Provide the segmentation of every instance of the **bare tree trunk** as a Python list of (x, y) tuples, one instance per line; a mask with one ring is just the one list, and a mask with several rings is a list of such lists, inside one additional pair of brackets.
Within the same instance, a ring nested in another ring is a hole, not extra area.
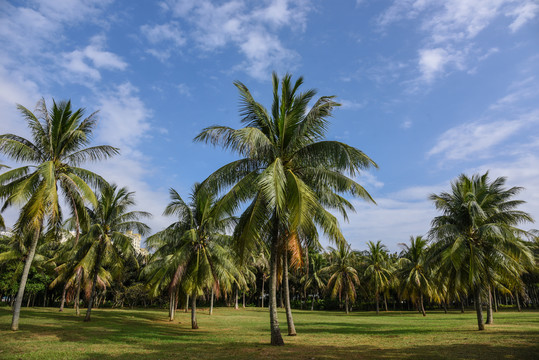
[(198, 329), (198, 327), (196, 317), (196, 300), (197, 296), (196, 294), (196, 290), (194, 290), (191, 297), (192, 304), (191, 305), (191, 315), (192, 329)]
[(423, 316), (426, 316), (426, 313), (424, 307), (423, 294), (420, 294), (420, 301), (421, 311)]
[(186, 300), (184, 312), (187, 313), (189, 308), (189, 294), (186, 295)]
[(274, 221), (272, 233), (272, 238), (270, 260), (270, 270), (269, 293), (270, 328), (271, 330), (271, 345), (275, 345), (280, 346), (284, 345), (279, 326), (277, 310), (277, 299), (276, 295), (277, 281), (277, 269), (278, 257), (277, 259), (279, 241), (278, 220), (275, 212), (273, 221)]
[(478, 330), (482, 331), (483, 330), (485, 329), (483, 321), (482, 307), (481, 300), (481, 291), (479, 287), (475, 289), (474, 295), (474, 299), (476, 310), (477, 319), (478, 325)]
[(488, 296), (487, 313), (487, 317), (486, 324), (493, 324), (493, 317), (492, 298), (491, 288), (489, 285), (488, 292)]
[(347, 316), (349, 313), (349, 302), (348, 293), (345, 298), (345, 309)]
[(88, 307), (86, 315), (84, 321), (87, 322), (91, 320), (91, 312), (95, 296), (96, 296), (96, 287), (99, 268), (101, 267), (102, 253), (102, 251), (101, 236), (99, 240), (98, 249), (96, 263), (94, 269), (94, 274), (93, 278), (92, 287), (89, 300), (88, 303)]
[(384, 303), (385, 311), (388, 312), (388, 308), (386, 295), (384, 293)]
[(493, 292), (494, 306), (494, 312), (497, 312), (498, 310), (498, 303), (497, 298), (496, 291), (495, 288)]
[(34, 258), (36, 249), (40, 234), (40, 230), (37, 230), (33, 237), (32, 241), (27, 258), (26, 257), (25, 263), (21, 277), (20, 283), (13, 310), (13, 314), (11, 326), (11, 330), (16, 331), (19, 329), (19, 324), (20, 312), (22, 305), (23, 298), (28, 277), (32, 262)]
[(245, 291), (243, 291), (243, 301), (242, 308), (245, 308), (246, 306), (246, 298)]
[(378, 316), (379, 312), (379, 295), (377, 291), (375, 295), (376, 299), (376, 313)]
[(210, 306), (209, 315), (212, 315), (213, 314), (214, 300), (214, 290), (212, 285), (211, 289)]
[(288, 251), (285, 249), (283, 256), (283, 282), (284, 288), (283, 286), (285, 301), (285, 308), (288, 327), (288, 336), (297, 336), (292, 315), (290, 301), (289, 285), (288, 272)]
[(517, 290), (516, 293), (516, 300), (518, 311), (519, 312), (521, 312), (522, 308), (521, 310), (520, 298), (519, 300), (519, 294)]
[(235, 292), (235, 310), (238, 310), (239, 309), (238, 300), (238, 285), (236, 285)]

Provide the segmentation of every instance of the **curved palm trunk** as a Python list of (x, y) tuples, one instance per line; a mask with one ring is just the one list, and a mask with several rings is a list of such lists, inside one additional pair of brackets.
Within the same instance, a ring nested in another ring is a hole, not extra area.
[(98, 271), (101, 266), (102, 258), (103, 244), (101, 244), (101, 240), (100, 238), (99, 249), (98, 247), (97, 257), (94, 269), (94, 274), (93, 278), (92, 287), (88, 303), (88, 307), (86, 315), (84, 321), (87, 322), (91, 320), (91, 312), (93, 304), (94, 299), (96, 294), (96, 288), (98, 273)]
[(211, 293), (210, 306), (209, 315), (212, 315), (213, 314), (214, 300), (214, 292), (213, 285), (211, 289)]
[(482, 307), (481, 300), (481, 292), (480, 288), (477, 288), (474, 293), (474, 299), (476, 310), (478, 326), (478, 330), (480, 330), (480, 331), (485, 329), (483, 321)]
[(421, 311), (423, 316), (426, 316), (426, 313), (424, 307), (424, 303), (423, 296), (421, 293), (420, 297), (420, 301)]
[(21, 277), (20, 283), (15, 302), (13, 310), (13, 314), (11, 326), (11, 330), (16, 331), (19, 329), (19, 324), (20, 312), (22, 305), (23, 298), (28, 277), (32, 262), (34, 258), (36, 249), (40, 234), (40, 228), (34, 235), (25, 263)]
[(277, 311), (277, 296), (276, 292), (277, 284), (277, 269), (278, 237), (278, 220), (275, 214), (272, 238), (270, 260), (269, 302), (270, 321), (271, 337), (271, 345), (275, 345), (280, 346), (284, 345), (279, 326)]
[(68, 284), (68, 282), (66, 282), (63, 288), (62, 294), (61, 303), (60, 307), (59, 312), (62, 312), (64, 309), (65, 304), (66, 300), (66, 295)]
[(192, 304), (191, 305), (191, 317), (192, 329), (198, 329), (198, 327), (196, 317), (196, 293), (194, 290), (193, 293), (191, 297)]
[(493, 324), (493, 317), (492, 298), (491, 288), (489, 285), (488, 294), (488, 298), (487, 313), (487, 317), (486, 324)]
[(288, 254), (285, 249), (283, 257), (283, 277), (285, 304), (285, 308), (288, 327), (288, 336), (297, 336), (296, 332), (292, 314), (291, 310), (290, 299), (289, 289), (288, 268)]

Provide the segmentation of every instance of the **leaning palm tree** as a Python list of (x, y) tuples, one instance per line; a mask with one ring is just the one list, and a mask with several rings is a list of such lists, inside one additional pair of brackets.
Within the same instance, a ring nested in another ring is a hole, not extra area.
[(281, 256), (282, 243), (288, 237), (283, 235), (283, 228), (288, 234), (313, 233), (319, 227), (335, 242), (344, 242), (337, 220), (327, 209), (335, 209), (346, 217), (346, 211), (354, 209), (351, 203), (338, 194), (343, 193), (373, 201), (365, 189), (346, 175), (355, 177), (360, 171), (377, 165), (360, 150), (338, 141), (324, 141), (330, 117), (334, 108), (339, 105), (332, 96), (324, 96), (315, 101), (310, 109), (309, 104), (316, 94), (316, 90), (298, 91), (304, 80), (300, 77), (294, 84), (287, 73), (280, 82), (275, 72), (273, 78), (273, 103), (270, 112), (254, 100), (248, 88), (240, 82), (234, 82), (240, 93), (241, 102), (240, 113), (244, 127), (238, 130), (223, 126), (211, 126), (202, 131), (194, 140), (222, 146), (238, 153), (242, 158), (218, 169), (204, 181), (203, 185), (220, 191), (231, 187), (219, 205), (232, 212), (240, 209), (243, 203), (249, 202), (239, 221), (237, 244), (239, 249), (248, 248), (260, 240), (263, 233), (269, 233), (270, 255), (270, 275), (269, 288), (271, 345), (284, 345), (278, 323), (276, 297), (278, 260)]
[(365, 256), (366, 267), (364, 275), (369, 282), (374, 292), (376, 304), (376, 313), (379, 314), (379, 306), (380, 294), (388, 288), (392, 279), (394, 270), (388, 258), (387, 250), (386, 246), (379, 241), (375, 243), (369, 240), (368, 245), (369, 249), (366, 258)]
[(426, 316), (424, 305), (424, 295), (428, 296), (432, 294), (432, 287), (430, 277), (430, 272), (427, 266), (427, 241), (421, 236), (414, 237), (410, 236), (410, 245), (406, 244), (400, 244), (404, 249), (401, 257), (398, 262), (397, 276), (399, 277), (402, 288), (402, 294), (408, 298), (414, 303), (419, 304), (419, 308), (424, 316)]
[(482, 310), (482, 294), (487, 291), (496, 277), (519, 279), (522, 269), (522, 263), (532, 263), (531, 251), (514, 234), (526, 234), (516, 227), (519, 223), (533, 221), (530, 215), (516, 208), (525, 202), (512, 199), (522, 188), (518, 187), (504, 188), (506, 178), (500, 177), (491, 182), (487, 174), (469, 176), (461, 175), (451, 185), (451, 192), (444, 192), (438, 195), (434, 194), (429, 197), (443, 214), (433, 219), (430, 235), (436, 242), (436, 251), (433, 255), (433, 260), (455, 269), (454, 275), (459, 276), (458, 282), (468, 291), (473, 294), (479, 330), (484, 330)]
[(13, 134), (0, 135), (0, 152), (16, 161), (30, 164), (6, 172), (0, 175), (0, 198), (5, 200), (3, 208), (14, 205), (22, 205), (20, 214), (13, 231), (32, 235), (32, 240), (22, 275), (14, 308), (11, 329), (18, 330), (21, 304), (29, 272), (40, 236), (46, 223), (51, 232), (59, 228), (62, 217), (59, 193), (63, 193), (72, 215), (77, 219), (85, 219), (84, 202), (88, 201), (95, 205), (96, 198), (90, 186), (99, 186), (103, 181), (98, 175), (78, 166), (89, 160), (95, 161), (107, 158), (118, 153), (118, 149), (110, 146), (98, 146), (88, 147), (97, 120), (95, 112), (84, 119), (84, 109), (72, 110), (70, 101), (57, 103), (53, 101), (53, 108), (47, 109), (45, 101), (40, 100), (35, 114), (22, 106), (18, 106), (32, 134), (32, 141)]
[(332, 298), (336, 298), (338, 296), (340, 302), (344, 296), (345, 302), (345, 308), (346, 314), (349, 314), (349, 302), (355, 303), (356, 287), (360, 285), (359, 277), (357, 271), (353, 266), (356, 259), (348, 244), (342, 244), (336, 249), (330, 248), (330, 252), (329, 257), (330, 261), (330, 265), (321, 270), (323, 273), (327, 273), (330, 277), (327, 283), (327, 290), (329, 291)]
[(81, 259), (75, 268), (80, 267), (87, 270), (92, 276), (91, 290), (89, 296), (88, 307), (84, 321), (90, 321), (93, 303), (99, 278), (104, 279), (110, 278), (109, 273), (114, 276), (119, 276), (122, 270), (126, 259), (135, 257), (132, 239), (125, 233), (129, 231), (136, 231), (142, 235), (146, 234), (149, 230), (148, 226), (140, 221), (141, 218), (149, 218), (151, 214), (140, 211), (130, 211), (129, 208), (135, 204), (133, 192), (129, 192), (126, 188), (119, 188), (115, 185), (106, 184), (102, 188), (98, 198), (97, 205), (91, 209), (87, 209), (90, 219), (90, 225), (88, 231), (80, 238), (79, 251), (84, 256), (76, 256)]
[[(149, 285), (155, 289), (163, 285), (159, 278), (167, 279), (172, 303), (179, 284), (191, 299), (191, 314), (192, 328), (197, 330), (198, 326), (196, 315), (196, 302), (197, 296), (202, 295), (204, 290), (212, 288), (218, 295), (220, 289), (219, 280), (228, 281), (233, 277), (236, 283), (243, 287), (242, 277), (236, 269), (230, 250), (226, 246), (229, 236), (226, 231), (231, 231), (237, 220), (215, 206), (216, 200), (215, 195), (195, 183), (191, 196), (191, 201), (188, 205), (175, 190), (171, 188), (170, 193), (172, 201), (167, 205), (164, 214), (178, 216), (178, 221), (172, 224), (164, 230), (157, 233), (148, 238), (147, 243), (150, 248), (155, 250), (153, 263), (162, 265), (157, 267), (151, 263), (148, 269)], [(171, 305), (171, 313), (175, 309)]]

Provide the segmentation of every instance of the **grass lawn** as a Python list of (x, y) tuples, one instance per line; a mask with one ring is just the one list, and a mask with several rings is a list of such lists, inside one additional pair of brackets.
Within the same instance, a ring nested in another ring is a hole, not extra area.
[[(0, 359), (172, 359), (256, 359), (260, 358), (281, 359), (495, 359), (539, 359), (539, 312), (518, 312), (507, 311), (495, 313), (494, 323), (483, 332), (477, 332), (474, 312), (460, 313), (431, 312), (424, 318), (420, 314), (392, 312), (386, 313), (357, 312), (348, 316), (339, 312), (293, 311), (298, 337), (284, 337), (286, 347), (273, 347), (269, 345), (269, 317), (267, 309), (251, 308), (236, 310), (228, 308), (216, 308), (212, 316), (200, 310), (198, 314), (199, 330), (190, 330), (190, 315), (178, 310), (175, 322), (167, 321), (167, 310), (92, 310), (92, 322), (84, 323), (71, 308), (60, 314), (56, 308), (22, 308), (20, 331), (10, 332), (11, 311), (4, 306), (0, 311)], [(286, 318), (280, 312), (281, 328), (286, 335)]]

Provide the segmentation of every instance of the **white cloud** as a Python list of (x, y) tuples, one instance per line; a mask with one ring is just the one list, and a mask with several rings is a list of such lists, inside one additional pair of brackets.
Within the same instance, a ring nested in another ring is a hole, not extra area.
[(424, 35), (422, 48), (419, 52), (418, 65), (422, 80), (429, 83), (449, 70), (456, 69), (464, 71), (470, 68), (474, 71), (474, 64), (484, 60), (495, 52), (484, 52), (473, 43), (474, 39), (495, 20), (500, 17), (504, 16), (515, 19), (509, 26), (513, 33), (536, 17), (539, 7), (535, 0), (397, 0), (377, 18), (377, 23), (380, 28), (385, 30), (390, 24), (403, 20), (420, 19), (420, 29)]
[(406, 129), (412, 128), (411, 127), (413, 123), (411, 122), (413, 121), (407, 120), (406, 120), (401, 123), (401, 128)]
[(124, 150), (132, 152), (137, 148), (137, 144), (147, 133), (150, 129), (150, 125), (149, 120), (151, 116), (151, 111), (147, 109), (143, 102), (137, 95), (138, 89), (128, 82), (118, 86), (113, 90), (102, 94), (98, 99), (100, 111), (99, 118), (100, 116), (99, 138)]
[(93, 80), (99, 80), (101, 75), (98, 69), (117, 70), (123, 70), (127, 67), (127, 63), (122, 60), (118, 55), (104, 50), (103, 48), (104, 38), (100, 36), (96, 36), (91, 39), (91, 43), (82, 50), (75, 50), (71, 52), (62, 54), (64, 60), (63, 65), (72, 75), (80, 76), (83, 78), (89, 78)]
[(290, 69), (299, 57), (294, 51), (285, 47), (278, 35), (281, 29), (286, 28), (304, 30), (306, 22), (306, 15), (309, 10), (309, 3), (302, 1), (291, 2), (284, 0), (265, 1), (254, 6), (249, 6), (245, 0), (234, 0), (226, 1), (216, 4), (206, 0), (185, 2), (176, 0), (171, 0), (163, 3), (163, 8), (171, 12), (173, 16), (183, 19), (193, 26), (193, 30), (188, 34), (198, 48), (205, 52), (212, 52), (231, 45), (237, 48), (246, 59), (236, 66), (233, 70), (241, 70), (256, 78), (266, 78), (270, 70)]
[(340, 99), (337, 101), (341, 104), (341, 108), (343, 109), (350, 110), (356, 110), (361, 108), (365, 106), (365, 102), (364, 101), (350, 100), (344, 99)]

